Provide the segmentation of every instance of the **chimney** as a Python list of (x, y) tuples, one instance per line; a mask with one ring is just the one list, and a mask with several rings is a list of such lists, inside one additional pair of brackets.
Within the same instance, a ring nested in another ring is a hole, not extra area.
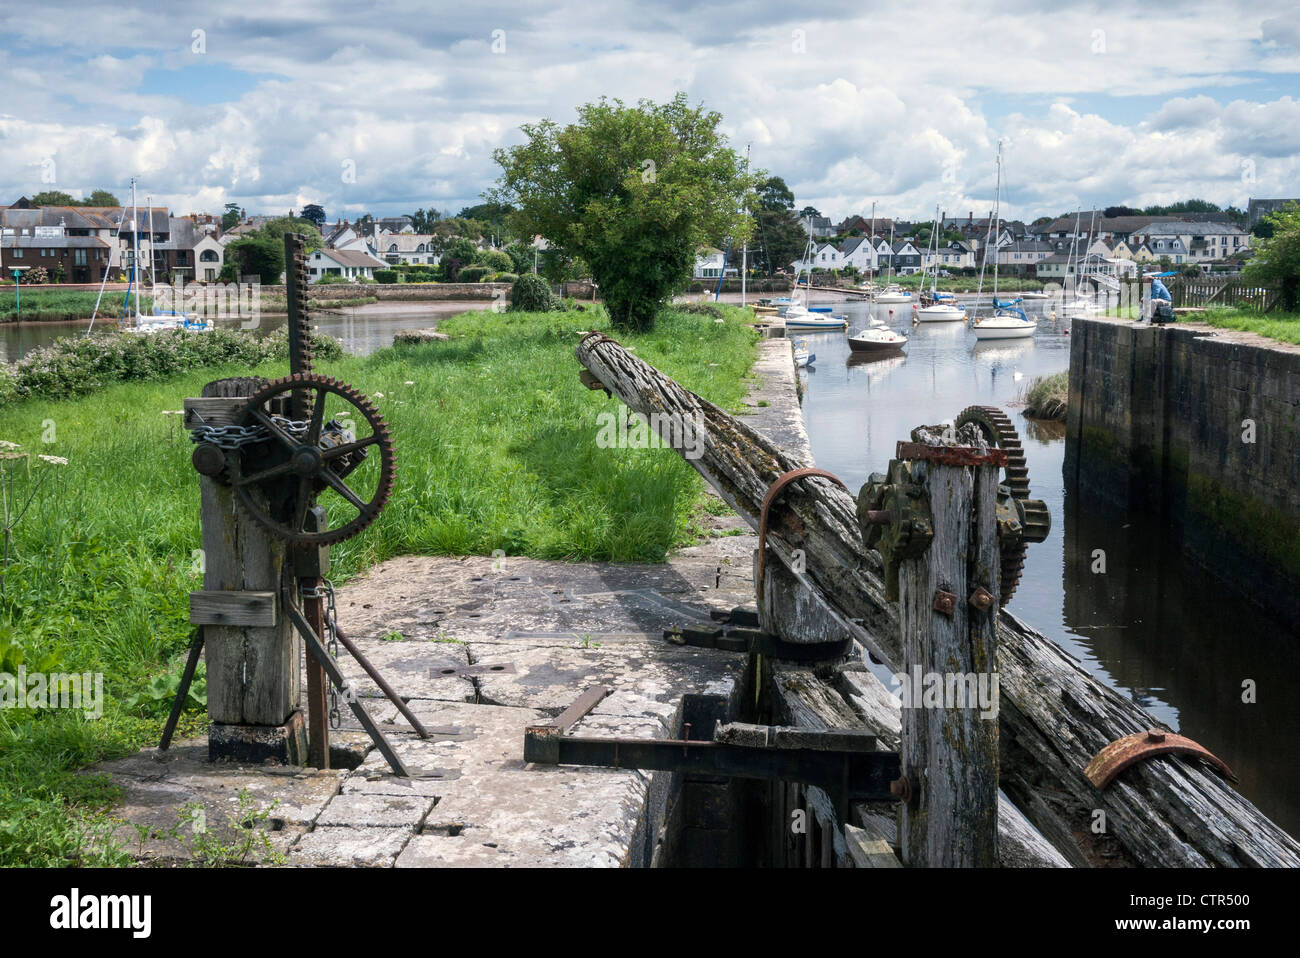
[(968, 211), (968, 224), (973, 224), (973, 210)]

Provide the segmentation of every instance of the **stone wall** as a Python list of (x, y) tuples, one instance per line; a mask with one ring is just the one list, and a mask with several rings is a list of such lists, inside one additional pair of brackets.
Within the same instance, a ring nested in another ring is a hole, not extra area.
[(1229, 589), (1273, 613), (1289, 617), (1300, 614), (1300, 347), (1199, 325), (1158, 327), (1104, 319), (1078, 319), (1073, 323), (1064, 483), (1116, 507), (1114, 521), (1123, 523), (1128, 510), (1141, 510), (1160, 519), (1183, 550)]
[[(508, 283), (435, 283), (419, 284), (415, 283), (385, 284), (329, 284), (308, 286), (311, 299), (349, 299), (373, 296), (381, 302), (392, 301), (493, 300), (499, 293), (507, 300), (512, 286)], [(284, 295), (285, 286), (262, 286), (263, 292)]]

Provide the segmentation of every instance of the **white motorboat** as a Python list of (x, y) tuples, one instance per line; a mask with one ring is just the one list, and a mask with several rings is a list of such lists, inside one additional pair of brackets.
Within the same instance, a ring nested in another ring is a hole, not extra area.
[(794, 358), (797, 367), (806, 367), (815, 362), (815, 354), (809, 351), (805, 342), (799, 341), (794, 348)]
[(798, 304), (787, 307), (784, 316), (785, 326), (791, 329), (814, 330), (822, 330), (847, 329), (847, 322), (844, 318), (811, 311), (804, 306)]
[(875, 294), (873, 298), (875, 302), (888, 304), (893, 303), (906, 303), (911, 301), (911, 294), (903, 289), (897, 284), (891, 284)]
[(881, 352), (900, 349), (907, 344), (907, 338), (896, 332), (885, 324), (877, 320), (873, 320), (868, 327), (848, 337), (848, 342), (852, 352)]
[(961, 321), (966, 318), (966, 312), (959, 306), (946, 303), (936, 303), (923, 307), (914, 307), (914, 316), (918, 322), (944, 322)]
[(1062, 314), (1092, 314), (1102, 312), (1102, 308), (1093, 300), (1085, 296), (1080, 296), (1073, 300), (1063, 303), (1061, 307)]
[(1021, 299), (1045, 300), (1050, 298), (1048, 293), (1040, 291), (1030, 291), (1017, 294)]
[(1000, 310), (992, 316), (977, 321), (970, 327), (978, 340), (1010, 339), (1031, 337), (1037, 329), (1037, 321), (1026, 318), (1020, 310)]

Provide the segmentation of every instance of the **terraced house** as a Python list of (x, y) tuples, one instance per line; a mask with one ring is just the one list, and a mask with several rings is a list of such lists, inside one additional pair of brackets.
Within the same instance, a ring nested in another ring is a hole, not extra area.
[(1205, 222), (1169, 221), (1152, 223), (1132, 234), (1130, 246), (1136, 243), (1145, 245), (1153, 259), (1157, 261), (1166, 257), (1176, 264), (1220, 261), (1250, 249), (1250, 234), (1231, 224)]

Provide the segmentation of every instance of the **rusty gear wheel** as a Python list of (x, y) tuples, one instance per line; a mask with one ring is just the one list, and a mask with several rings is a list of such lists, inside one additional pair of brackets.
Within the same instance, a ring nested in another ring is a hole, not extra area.
[[(1003, 481), (1013, 498), (1023, 501), (1028, 499), (1030, 490), (1027, 464), (1019, 435), (1008, 416), (998, 406), (974, 405), (963, 410), (956, 418), (957, 427), (972, 422), (979, 427), (987, 442), (1005, 451), (1009, 462), (1003, 471)], [(1005, 606), (1014, 594), (1023, 571), (1029, 540), (1024, 535), (1013, 541), (1002, 540), (1000, 555), (1000, 605)], [(1050, 525), (1050, 518), (1045, 509), (1025, 509), (1026, 523), (1033, 523), (1036, 530), (1041, 526), (1042, 536), (1031, 541), (1041, 541)]]
[[(377, 518), (390, 497), (395, 481), (395, 449), (385, 420), (365, 395), (339, 380), (312, 374), (296, 374), (271, 382), (253, 396), (235, 418), (235, 424), (246, 427), (261, 426), (271, 434), (268, 439), (244, 448), (232, 462), (231, 483), (241, 508), (271, 534), (298, 545), (319, 546), (340, 542), (357, 534)], [(358, 513), (339, 527), (320, 532), (308, 531), (308, 514), (318, 495), (331, 490)], [(344, 480), (370, 458), (371, 446), (378, 448), (379, 461), (373, 493), (365, 500)], [(285, 429), (285, 421), (267, 410), (268, 403), (271, 409), (296, 406), (310, 410), (310, 418), (298, 429)], [(369, 427), (369, 434), (357, 437), (344, 427), (340, 420), (357, 420)], [(326, 421), (327, 398), (333, 394), (345, 403)]]

